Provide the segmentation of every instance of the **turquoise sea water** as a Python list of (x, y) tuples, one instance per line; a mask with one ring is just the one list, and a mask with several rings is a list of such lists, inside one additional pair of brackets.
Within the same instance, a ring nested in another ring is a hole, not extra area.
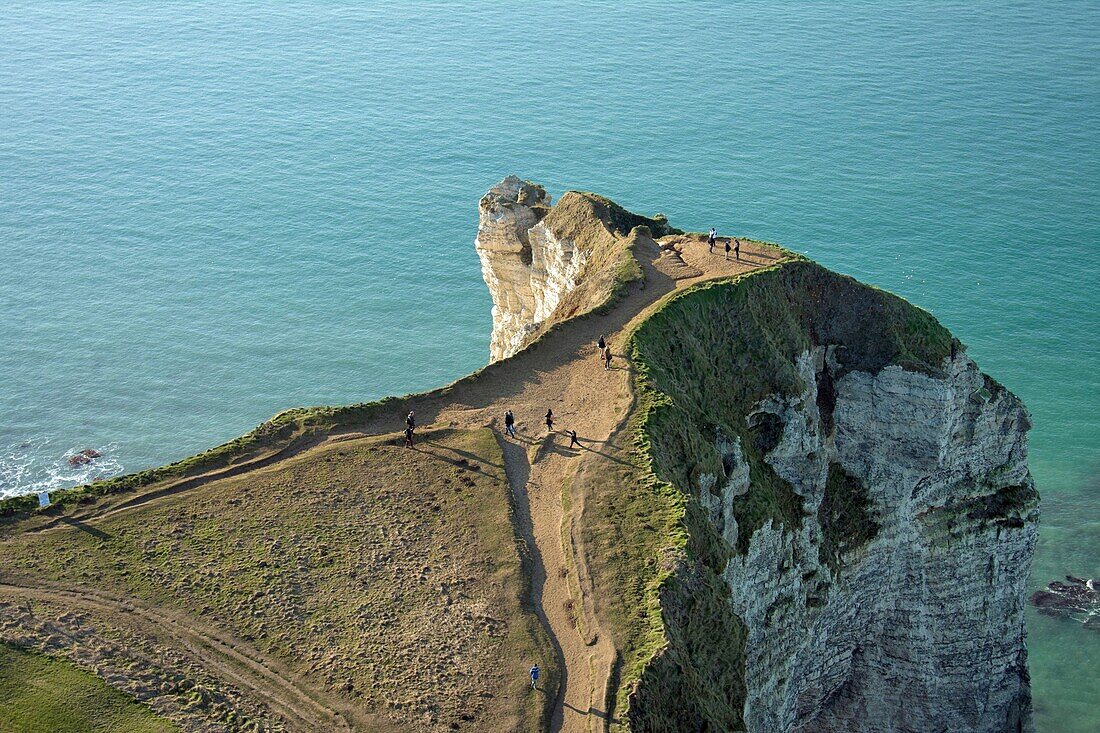
[[(472, 245), (478, 196), (509, 172), (544, 183), (555, 194), (572, 187), (597, 191), (640, 213), (664, 212), (676, 226), (772, 239), (927, 307), (959, 336), (982, 366), (1025, 400), (1034, 415), (1031, 464), (1045, 502), (1034, 587), (1067, 573), (1100, 577), (1100, 3), (773, 4), (769, 3), (372, 3), (367, 7), (329, 2), (68, 3), (8, 1), (0, 18), (0, 496), (164, 463), (238, 435), (286, 406), (357, 401), (436, 386), (477, 368), (487, 359), (490, 303)], [(1100, 731), (1100, 634), (1032, 614), (1029, 619), (1031, 665), (1040, 731)], [(88, 445), (107, 452), (91, 470), (69, 469), (63, 456)]]

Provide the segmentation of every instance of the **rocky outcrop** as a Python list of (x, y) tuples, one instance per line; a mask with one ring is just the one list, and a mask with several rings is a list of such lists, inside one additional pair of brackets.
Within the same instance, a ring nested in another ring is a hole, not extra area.
[[(571, 270), (574, 276), (584, 258), (578, 257), (574, 266), (573, 246), (552, 240), (544, 226), (535, 237), (538, 247), (532, 248), (532, 231), (550, 211), (550, 197), (541, 186), (510, 176), (486, 192), (479, 204), (479, 226), (475, 245), (482, 264), (483, 275), (493, 300), (493, 327), (490, 346), (491, 360), (496, 361), (516, 352), (539, 322), (544, 321), (560, 297), (562, 286), (571, 287), (573, 283), (566, 280), (566, 271)], [(547, 253), (550, 260), (558, 264), (555, 274), (556, 289), (549, 287), (549, 279), (545, 277)], [(545, 276), (534, 283), (536, 269)], [(537, 250), (539, 265), (534, 265)]]
[[(970, 731), (996, 733), (1033, 729), (1023, 614), (1028, 573), (1037, 537), (1038, 499), (1027, 465), (1028, 414), (1019, 399), (984, 374), (932, 317), (903, 301), (804, 262), (678, 298), (638, 330), (639, 355), (663, 401), (647, 422), (657, 474), (697, 499), (700, 516), (684, 515), (697, 549), (689, 541), (680, 588), (661, 597), (670, 646), (659, 660), (662, 690), (648, 691), (644, 675), (629, 713), (635, 730), (745, 729), (749, 731)], [(720, 624), (737, 632), (714, 639), (713, 621), (699, 620), (689, 609), (704, 602), (707, 574), (724, 588), (730, 617)], [(737, 675), (715, 674), (707, 655), (676, 640), (702, 637), (727, 648), (723, 668), (740, 667)]]
[[(762, 731), (1017, 731), (1031, 720), (1021, 601), (1037, 536), (1034, 494), (1026, 463), (1027, 415), (1018, 399), (1002, 389), (988, 400), (976, 396), (986, 382), (972, 361), (962, 355), (946, 364), (944, 377), (933, 377), (890, 366), (875, 374), (853, 371), (837, 381), (831, 433), (818, 406), (817, 373), (824, 369), (826, 347), (817, 347), (800, 358), (807, 389), (794, 400), (769, 399), (761, 409), (776, 411), (784, 424), (781, 440), (764, 459), (801, 498), (806, 517), (794, 533), (770, 524), (754, 533), (747, 553), (733, 557), (722, 574), (731, 588), (731, 604), (749, 628), (745, 659), (748, 693), (744, 714), (748, 729)], [(830, 519), (821, 509), (837, 489), (837, 476), (858, 486), (866, 505), (844, 500), (838, 512), (853, 512), (872, 532), (856, 543), (854, 527), (829, 542)], [(737, 524), (729, 514), (732, 502), (719, 498), (723, 525)]]
[(674, 231), (663, 218), (647, 218), (632, 214), (606, 199), (592, 194), (571, 191), (564, 194), (556, 207), (543, 187), (511, 175), (493, 187), (479, 201), (479, 226), (475, 243), (482, 265), (482, 273), (493, 300), (490, 355), (493, 362), (512, 355), (540, 334), (548, 324), (589, 311), (605, 303), (623, 283), (620, 261), (629, 256), (624, 239), (637, 226), (646, 226), (654, 237)]
[(1100, 631), (1100, 581), (1093, 579), (1085, 579), (1067, 575), (1064, 581), (1051, 581), (1046, 589), (1034, 592), (1030, 598), (1032, 604), (1040, 613), (1057, 618), (1072, 619), (1080, 622), (1084, 628)]

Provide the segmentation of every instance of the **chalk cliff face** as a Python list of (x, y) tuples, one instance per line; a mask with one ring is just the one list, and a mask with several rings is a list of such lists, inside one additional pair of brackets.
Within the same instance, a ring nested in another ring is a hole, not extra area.
[(635, 226), (645, 226), (656, 237), (673, 231), (662, 218), (651, 219), (631, 214), (607, 199), (588, 193), (567, 191), (556, 206), (551, 206), (551, 199), (542, 186), (510, 176), (491, 188), (479, 202), (479, 226), (475, 243), (482, 265), (483, 275), (494, 303), (492, 310), (493, 324), (490, 351), (493, 362), (511, 356), (540, 334), (545, 327), (603, 304), (619, 283), (614, 280), (619, 262), (631, 263), (623, 245), (628, 234)]
[[(875, 374), (853, 371), (836, 381), (832, 431), (818, 406), (818, 375), (825, 371), (828, 348), (819, 346), (798, 359), (807, 389), (794, 399), (768, 398), (758, 408), (782, 421), (780, 441), (764, 458), (801, 498), (807, 516), (794, 533), (767, 525), (753, 534), (747, 553), (731, 558), (724, 572), (735, 613), (747, 623), (745, 723), (750, 731), (1021, 730), (1030, 718), (1022, 601), (1036, 537), (1035, 509), (1018, 499), (1033, 492), (1026, 464), (1027, 415), (1018, 399), (1001, 388), (982, 398), (985, 380), (972, 361), (962, 355), (945, 364), (945, 376), (932, 377), (890, 366)], [(857, 533), (826, 540), (832, 513), (855, 511), (850, 503), (824, 508), (845, 490), (865, 497), (864, 515), (877, 526), (873, 539), (844, 553)], [(737, 527), (731, 512), (733, 493), (746, 491), (744, 460), (733, 447), (732, 462), (737, 468), (718, 496), (701, 491), (716, 523), (729, 536)]]
[[(569, 261), (556, 280), (562, 281), (566, 269), (574, 270), (571, 244), (558, 243), (543, 226), (535, 237), (537, 247), (532, 247), (532, 231), (550, 210), (550, 197), (541, 186), (509, 176), (486, 193), (479, 203), (479, 225), (475, 246), (481, 260), (483, 275), (494, 302), (492, 310), (493, 328), (490, 347), (493, 362), (515, 353), (539, 321), (543, 321), (556, 304), (561, 291), (550, 291), (548, 279), (544, 276), (535, 283), (535, 256), (539, 259), (538, 271), (545, 273), (547, 254), (553, 262)], [(553, 301), (552, 306), (547, 299), (548, 294)]]
[[(904, 302), (808, 263), (794, 263), (736, 284), (680, 297), (642, 327), (637, 340), (654, 389), (670, 399), (649, 421), (656, 473), (696, 498), (701, 511), (685, 521), (701, 548), (682, 559), (681, 580), (661, 597), (670, 646), (654, 660), (632, 696), (629, 714), (633, 730), (741, 729), (771, 731), (1020, 731), (1032, 729), (1023, 617), (1026, 582), (1037, 535), (1038, 499), (1027, 465), (1028, 414), (1018, 398), (987, 377), (931, 317)], [(702, 605), (707, 587), (719, 587), (728, 604), (728, 619), (700, 619), (691, 610)], [(680, 640), (702, 638), (723, 646), (720, 663)]]

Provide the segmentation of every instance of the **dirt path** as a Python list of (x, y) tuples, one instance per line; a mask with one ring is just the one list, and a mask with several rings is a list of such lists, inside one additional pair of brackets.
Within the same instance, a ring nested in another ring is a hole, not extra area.
[[(416, 409), (419, 425), (476, 428), (491, 425), (501, 433), (504, 410), (514, 410), (520, 435), (514, 440), (501, 437), (507, 473), (517, 505), (518, 531), (528, 545), (532, 562), (532, 595), (540, 620), (550, 636), (562, 675), (553, 706), (552, 731), (595, 733), (607, 729), (606, 701), (616, 649), (595, 613), (583, 549), (579, 544), (581, 506), (575, 499), (565, 511), (562, 491), (571, 492), (579, 469), (600, 470), (608, 442), (629, 414), (633, 399), (630, 365), (623, 351), (626, 333), (662, 295), (699, 281), (742, 273), (776, 263), (776, 251), (746, 241), (742, 246), (742, 261), (725, 260), (721, 248), (709, 254), (705, 241), (683, 238), (680, 254), (663, 252), (654, 245), (639, 254), (647, 278), (607, 313), (570, 321), (534, 347), (487, 368), (481, 376), (442, 391), (409, 399), (399, 410)], [(0, 585), (4, 594), (37, 597), (116, 613), (124, 611), (139, 622), (152, 625), (198, 655), (220, 676), (255, 695), (303, 730), (349, 730), (359, 726), (341, 701), (331, 699), (259, 652), (198, 620), (89, 590)], [(297, 444), (247, 463), (151, 490), (81, 514), (84, 526), (93, 527), (99, 519), (248, 470), (262, 470), (282, 459), (311, 449), (314, 444)], [(350, 434), (329, 436), (330, 441), (393, 432), (401, 426), (401, 415), (376, 418)], [(612, 370), (602, 369), (594, 343), (601, 334), (607, 338), (615, 357)], [(555, 413), (555, 432), (548, 434), (542, 419), (548, 407)], [(576, 430), (581, 447), (570, 450), (565, 430)]]
[(285, 719), (292, 729), (306, 731), (351, 731), (357, 729), (341, 700), (328, 700), (324, 692), (311, 687), (302, 679), (242, 641), (195, 618), (152, 607), (132, 598), (125, 598), (94, 589), (0, 582), (0, 591), (5, 597), (41, 601), (98, 612), (116, 624), (132, 625), (152, 637), (167, 637), (176, 646), (187, 650), (200, 660), (206, 670), (244, 691), (252, 693), (270, 709)]
[[(743, 246), (743, 261), (725, 260), (722, 254), (709, 255), (705, 242), (688, 243), (682, 257), (652, 250), (644, 263), (646, 287), (635, 290), (606, 315), (583, 318), (539, 346), (501, 364), (491, 381), (491, 395), (481, 395), (476, 387), (451, 394), (446, 405), (418, 404), (435, 422), (471, 427), (492, 424), (500, 429), (504, 410), (513, 409), (520, 430), (516, 441), (503, 438), (508, 476), (520, 511), (520, 532), (532, 545), (534, 602), (552, 640), (563, 671), (552, 720), (552, 731), (596, 733), (607, 728), (606, 700), (616, 651), (612, 638), (601, 628), (593, 608), (584, 554), (578, 542), (580, 506), (573, 496), (568, 514), (563, 508), (563, 491), (571, 491), (574, 478), (582, 464), (609, 460), (602, 454), (608, 441), (628, 416), (633, 400), (630, 366), (623, 351), (626, 332), (663, 294), (701, 280), (741, 273), (774, 262), (773, 254), (753, 245)], [(604, 371), (594, 345), (600, 334), (609, 340), (614, 355), (613, 368)], [(548, 433), (542, 421), (547, 407), (555, 411), (555, 433)], [(581, 447), (570, 450), (566, 430), (576, 430)]]

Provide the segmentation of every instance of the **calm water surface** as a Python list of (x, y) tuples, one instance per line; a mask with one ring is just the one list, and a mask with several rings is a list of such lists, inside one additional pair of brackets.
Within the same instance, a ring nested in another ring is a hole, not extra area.
[[(1100, 577), (1100, 153), (1100, 5), (1093, 3), (774, 4), (728, 3), (371, 4), (223, 2), (100, 4), (8, 1), (0, 14), (0, 414), (0, 496), (168, 462), (234, 436), (287, 406), (356, 401), (436, 386), (477, 368), (487, 359), (490, 303), (472, 245), (478, 196), (511, 171), (544, 183), (556, 195), (570, 186), (598, 191), (639, 212), (665, 212), (675, 225), (773, 239), (930, 309), (964, 341), (982, 366), (1025, 399), (1033, 414), (1032, 464), (1045, 504), (1033, 586), (1064, 574)], [(1093, 733), (1100, 728), (1100, 635), (1032, 614), (1029, 633), (1038, 722), (1043, 731)], [(72, 470), (63, 456), (88, 445), (107, 452), (92, 470)]]

